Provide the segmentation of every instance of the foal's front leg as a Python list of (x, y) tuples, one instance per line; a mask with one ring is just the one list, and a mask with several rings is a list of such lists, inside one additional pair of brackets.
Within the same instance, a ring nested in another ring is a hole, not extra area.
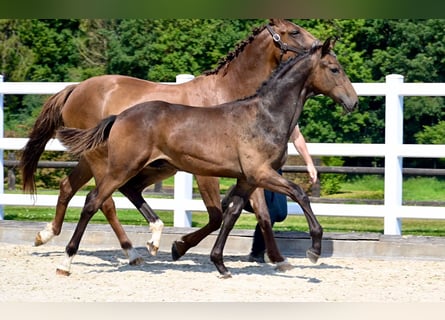
[(262, 187), (263, 187), (274, 192), (279, 192), (288, 196), (300, 205), (303, 210), (306, 219), (308, 223), (312, 240), (312, 246), (307, 250), (306, 254), (311, 262), (316, 263), (320, 257), (321, 253), (323, 230), (312, 210), (308, 196), (306, 194), (302, 188), (294, 183), (284, 178), (279, 174), (271, 170), (262, 180)]

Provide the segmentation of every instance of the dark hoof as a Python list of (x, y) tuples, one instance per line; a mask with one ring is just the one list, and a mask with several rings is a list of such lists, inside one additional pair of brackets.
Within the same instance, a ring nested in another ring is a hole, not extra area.
[(56, 275), (62, 276), (66, 276), (65, 277), (70, 275), (70, 272), (68, 271), (57, 268), (56, 271)]
[(172, 245), (171, 252), (173, 261), (176, 261), (178, 260), (183, 256), (179, 253), (177, 245), (178, 241), (174, 241)]
[(317, 254), (309, 249), (309, 250), (306, 251), (306, 255), (309, 260), (313, 263), (317, 263), (318, 260), (320, 256), (321, 255)]
[(178, 261), (187, 251), (184, 246), (185, 242), (181, 240), (175, 240), (177, 241), (173, 241), (172, 248), (172, 257), (173, 261)]

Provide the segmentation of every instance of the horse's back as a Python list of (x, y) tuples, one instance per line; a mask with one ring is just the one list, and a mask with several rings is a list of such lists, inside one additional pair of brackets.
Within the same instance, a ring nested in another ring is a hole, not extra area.
[(89, 128), (95, 126), (102, 119), (110, 115), (117, 114), (141, 102), (153, 100), (162, 100), (177, 103), (188, 103), (188, 91), (185, 85), (175, 85), (159, 83), (122, 75), (103, 75), (90, 78), (81, 82), (73, 92), (67, 101), (62, 111), (62, 115), (65, 126), (69, 127), (84, 128)]

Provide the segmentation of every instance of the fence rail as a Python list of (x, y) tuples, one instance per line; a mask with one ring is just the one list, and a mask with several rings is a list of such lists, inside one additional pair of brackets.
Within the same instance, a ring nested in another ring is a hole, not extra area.
[[(376, 168), (379, 174), (384, 174), (384, 199), (383, 204), (347, 204), (313, 203), (312, 208), (317, 215), (334, 216), (367, 217), (377, 217), (384, 218), (384, 233), (388, 235), (401, 235), (402, 227), (402, 218), (445, 219), (445, 211), (443, 207), (429, 206), (419, 206), (402, 205), (402, 174), (409, 169), (402, 166), (403, 157), (418, 158), (445, 158), (445, 147), (441, 145), (419, 145), (403, 144), (403, 96), (445, 96), (445, 83), (404, 83), (402, 75), (387, 75), (385, 83), (354, 83), (353, 85), (359, 96), (385, 96), (385, 144), (364, 144), (308, 143), (309, 152), (314, 156), (384, 157), (385, 161), (385, 169)], [(175, 175), (174, 199), (166, 199), (148, 198), (147, 200), (155, 210), (174, 210), (174, 225), (179, 227), (191, 225), (191, 211), (206, 211), (203, 201), (192, 199), (192, 175), (182, 172)], [(3, 107), (3, 94), (52, 94), (58, 92), (70, 83), (4, 83), (0, 76), (0, 107)], [(58, 196), (42, 195), (33, 196), (21, 194), (8, 194), (3, 192), (3, 184), (0, 184), (0, 206), (14, 205), (37, 206), (55, 206)], [(27, 139), (21, 138), (3, 138), (3, 127), (1, 131), (0, 144), (0, 165), (4, 168), (3, 150), (21, 150), (26, 143)], [(115, 197), (117, 208), (133, 208), (133, 206), (125, 197)], [(47, 145), (46, 150), (57, 151), (66, 150), (57, 140), (51, 140)], [(85, 196), (75, 196), (69, 204), (74, 207), (83, 207)], [(289, 202), (288, 206), (290, 214), (301, 214), (301, 208), (293, 202)], [(298, 155), (293, 144), (288, 144), (289, 155)], [(3, 108), (0, 108), (0, 125), (3, 125)], [(0, 171), (2, 181), (4, 170)]]

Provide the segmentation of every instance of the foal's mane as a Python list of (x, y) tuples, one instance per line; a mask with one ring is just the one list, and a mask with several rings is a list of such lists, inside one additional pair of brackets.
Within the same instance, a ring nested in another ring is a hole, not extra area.
[(287, 72), (292, 66), (305, 58), (310, 56), (324, 45), (318, 44), (313, 46), (307, 51), (303, 54), (294, 56), (283, 62), (273, 71), (269, 78), (264, 81), (263, 82), (253, 95), (245, 98), (240, 99), (240, 101), (252, 98), (262, 94), (266, 89), (265, 89), (271, 81), (275, 81), (274, 79), (278, 77), (283, 73)]
[(224, 58), (220, 59), (217, 66), (213, 70), (209, 70), (202, 73), (206, 76), (208, 75), (217, 74), (221, 69), (232, 61), (243, 51), (245, 47), (253, 41), (257, 35), (263, 31), (266, 27), (266, 25), (254, 28), (250, 36), (246, 39), (237, 44), (234, 50), (228, 53)]

